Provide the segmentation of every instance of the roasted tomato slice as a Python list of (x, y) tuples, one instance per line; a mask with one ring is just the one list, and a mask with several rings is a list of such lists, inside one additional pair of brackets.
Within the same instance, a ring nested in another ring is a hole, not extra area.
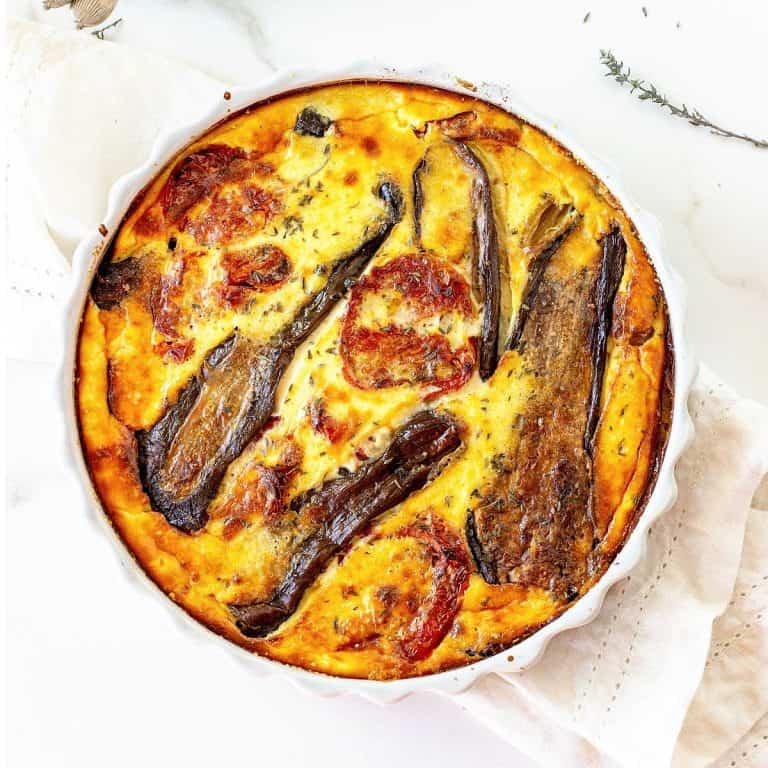
[(403, 255), (392, 260), (358, 282), (352, 292), (342, 330), (341, 347), (345, 376), (350, 383), (362, 389), (376, 389), (404, 384), (421, 385), (427, 388), (427, 399), (460, 387), (470, 378), (476, 362), (475, 340), (464, 335), (465, 342), (454, 348), (447, 335), (454, 329), (462, 330), (474, 313), (468, 283), (458, 272), (444, 262), (427, 255)]
[(195, 204), (205, 197), (220, 183), (246, 178), (250, 172), (247, 153), (243, 150), (222, 144), (211, 144), (187, 155), (174, 168), (160, 193), (160, 202), (167, 221), (174, 224)]
[(199, 253), (176, 250), (175, 259), (169, 271), (161, 276), (149, 295), (149, 307), (152, 318), (153, 326), (159, 337), (153, 343), (153, 350), (159, 355), (178, 363), (186, 361), (194, 352), (194, 341), (184, 335), (181, 329), (188, 325), (190, 317), (190, 311), (185, 302), (185, 294), (194, 295), (203, 281), (198, 264)]
[(221, 291), (223, 299), (231, 306), (245, 305), (253, 293), (267, 291), (278, 287), (284, 283), (292, 273), (292, 265), (290, 259), (281, 248), (270, 244), (265, 244), (258, 247), (227, 251), (223, 254), (222, 265), (227, 275)]
[(413, 662), (426, 659), (440, 643), (448, 631), (459, 609), (461, 599), (468, 585), (470, 569), (467, 554), (459, 538), (440, 519), (434, 519), (428, 527), (415, 525), (406, 527), (399, 533), (399, 537), (412, 537), (424, 545), (431, 559), (432, 569), (432, 586), (429, 594), (406, 630), (406, 636), (400, 641), (399, 650), (403, 658)]
[[(136, 224), (136, 232), (150, 236), (156, 234), (165, 226), (176, 225), (185, 228), (187, 212), (210, 195), (217, 199), (216, 191), (222, 184), (243, 182), (255, 175), (264, 176), (272, 171), (271, 166), (261, 162), (250, 152), (223, 144), (211, 144), (195, 151), (180, 160), (173, 169), (153, 205), (147, 209)], [(214, 212), (213, 200), (206, 214), (211, 213), (200, 226), (206, 235), (212, 227), (215, 231), (212, 238), (243, 226), (250, 208), (260, 211), (262, 220), (264, 208), (274, 208), (275, 201), (258, 187), (242, 184), (238, 194), (232, 195), (232, 211), (227, 204), (229, 198), (221, 198)], [(213, 213), (222, 221), (222, 227), (215, 227)]]
[(425, 399), (431, 399), (444, 392), (458, 389), (469, 379), (474, 368), (476, 359), (474, 342), (453, 351), (447, 339), (438, 334), (423, 335), (395, 328), (385, 331), (373, 331), (363, 328), (347, 333), (344, 340), (348, 351), (344, 360), (344, 368), (347, 379), (358, 387), (365, 389), (375, 389), (405, 384), (421, 384), (433, 386)]
[(317, 398), (310, 403), (309, 412), (310, 422), (314, 431), (325, 436), (332, 443), (336, 443), (346, 437), (349, 431), (349, 424), (336, 418), (329, 413), (323, 398)]
[(231, 539), (250, 524), (253, 519), (261, 518), (269, 525), (278, 525), (286, 508), (287, 492), (292, 479), (301, 467), (303, 455), (300, 447), (290, 438), (285, 444), (278, 460), (274, 465), (268, 466), (261, 463), (254, 463), (244, 468), (238, 479), (234, 493), (223, 506), (219, 507), (212, 516), (224, 519), (222, 534), (225, 539)]
[(277, 196), (258, 186), (251, 184), (244, 184), (222, 191), (215, 192), (208, 207), (196, 216), (184, 221), (184, 228), (202, 245), (226, 244), (247, 238), (261, 230), (278, 213), (282, 210), (282, 203)]

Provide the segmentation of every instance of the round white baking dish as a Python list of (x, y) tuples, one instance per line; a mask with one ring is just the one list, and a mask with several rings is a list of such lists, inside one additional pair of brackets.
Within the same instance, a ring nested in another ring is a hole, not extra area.
[[(469, 687), (478, 677), (492, 672), (511, 673), (522, 671), (539, 660), (552, 636), (587, 623), (596, 616), (610, 587), (625, 576), (645, 557), (648, 529), (676, 501), (677, 489), (673, 468), (694, 432), (687, 410), (687, 398), (696, 367), (685, 343), (683, 328), (685, 299), (681, 280), (664, 259), (661, 236), (656, 220), (634, 204), (613, 170), (568, 136), (567, 132), (521, 103), (505, 86), (493, 84), (474, 85), (437, 69), (397, 69), (368, 61), (336, 71), (281, 71), (256, 86), (233, 88), (196, 121), (159, 137), (145, 165), (115, 181), (110, 191), (103, 227), (83, 239), (73, 256), (74, 288), (67, 310), (61, 380), (71, 464), (79, 479), (85, 505), (115, 547), (128, 575), (143, 583), (145, 591), (164, 602), (199, 641), (225, 643), (250, 671), (262, 675), (279, 674), (312, 691), (326, 696), (352, 692), (379, 703), (392, 702), (417, 691), (455, 694)], [(86, 297), (96, 266), (134, 198), (177, 152), (233, 112), (286, 91), (329, 82), (359, 78), (413, 82), (435, 86), (484, 99), (527, 120), (561, 142), (606, 184), (634, 223), (653, 262), (667, 298), (675, 357), (672, 423), (666, 452), (647, 506), (626, 543), (598, 583), (561, 616), (509, 650), (458, 669), (421, 677), (385, 682), (341, 678), (303, 670), (251, 654), (203, 627), (163, 594), (138, 565), (109, 524), (88, 476), (80, 445), (75, 408), (73, 374), (79, 324)]]

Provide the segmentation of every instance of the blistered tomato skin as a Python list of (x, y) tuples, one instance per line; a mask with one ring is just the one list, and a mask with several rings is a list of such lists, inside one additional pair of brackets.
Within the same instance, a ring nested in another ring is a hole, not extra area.
[(185, 157), (176, 167), (161, 192), (160, 203), (167, 222), (175, 224), (196, 203), (203, 199), (219, 184), (225, 181), (241, 180), (248, 175), (247, 153), (241, 149), (221, 144), (212, 144)]
[(200, 245), (206, 246), (235, 243), (249, 238), (261, 231), (283, 211), (283, 204), (278, 196), (254, 184), (244, 183), (228, 190), (214, 193), (208, 206), (197, 215), (184, 218), (183, 229), (191, 234)]
[(400, 537), (413, 537), (427, 549), (431, 562), (433, 583), (427, 599), (422, 604), (417, 615), (407, 629), (407, 636), (400, 641), (400, 651), (404, 658), (411, 662), (425, 660), (444, 638), (458, 612), (462, 597), (469, 583), (470, 565), (465, 548), (461, 540), (437, 519), (429, 525), (416, 525), (407, 527), (400, 532)]
[[(458, 323), (473, 316), (473, 309), (469, 286), (462, 276), (449, 265), (427, 255), (405, 255), (397, 257), (383, 266), (375, 269), (353, 289), (341, 334), (341, 352), (344, 362), (344, 373), (349, 382), (363, 389), (380, 389), (407, 384), (422, 387), (427, 400), (459, 388), (470, 379), (476, 361), (474, 339), (467, 339), (463, 345), (454, 348), (446, 336), (419, 328), (419, 322), (429, 319), (436, 321), (448, 313), (456, 314)], [(371, 300), (379, 300), (394, 306), (404, 317), (399, 321), (379, 323), (372, 327), (364, 320), (364, 305)]]
[(314, 431), (325, 436), (332, 443), (337, 443), (345, 437), (349, 431), (349, 425), (329, 414), (326, 406), (322, 399), (317, 399), (311, 404), (309, 408), (311, 424)]
[(272, 291), (285, 283), (291, 275), (293, 268), (291, 260), (281, 247), (269, 244), (252, 248), (246, 248), (226, 251), (221, 260), (226, 276), (221, 288), (222, 299), (230, 306), (239, 308), (247, 305), (257, 292)]

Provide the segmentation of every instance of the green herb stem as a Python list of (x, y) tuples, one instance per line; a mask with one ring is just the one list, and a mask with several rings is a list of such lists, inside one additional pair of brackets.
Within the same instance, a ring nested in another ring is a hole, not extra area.
[(714, 135), (746, 142), (757, 148), (768, 149), (768, 140), (760, 140), (744, 134), (731, 131), (707, 119), (701, 112), (694, 108), (690, 110), (684, 103), (680, 106), (673, 103), (651, 83), (632, 77), (630, 68), (625, 66), (610, 50), (600, 50), (601, 63), (607, 68), (606, 77), (611, 77), (621, 85), (630, 85), (630, 93), (637, 93), (637, 97), (642, 101), (650, 101), (667, 109), (673, 116), (684, 119), (690, 124), (697, 127), (706, 127)]

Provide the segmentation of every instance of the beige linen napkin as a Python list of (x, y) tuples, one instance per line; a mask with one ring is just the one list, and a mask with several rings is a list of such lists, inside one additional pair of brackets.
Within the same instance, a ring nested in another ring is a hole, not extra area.
[[(457, 699), (466, 709), (545, 766), (627, 766), (693, 768), (706, 765), (732, 749), (717, 765), (768, 766), (768, 720), (761, 720), (768, 706), (768, 513), (749, 507), (756, 486), (768, 467), (768, 408), (738, 398), (703, 368), (689, 400), (698, 435), (679, 465), (680, 498), (675, 506), (652, 530), (648, 556), (629, 578), (613, 587), (596, 622), (556, 637), (539, 665), (521, 675), (487, 677)], [(59, 354), (44, 326), (60, 322), (61, 304), (68, 290), (69, 260), (77, 240), (100, 223), (109, 187), (118, 176), (143, 163), (158, 132), (194, 118), (226, 89), (223, 83), (186, 66), (143, 51), (19, 21), (10, 25), (8, 73), (11, 130), (8, 176), (11, 311), (22, 312), (32, 327), (23, 348), (10, 347), (11, 356), (55, 361)], [(270, 70), (265, 64), (263, 73), (249, 71), (251, 83)]]

